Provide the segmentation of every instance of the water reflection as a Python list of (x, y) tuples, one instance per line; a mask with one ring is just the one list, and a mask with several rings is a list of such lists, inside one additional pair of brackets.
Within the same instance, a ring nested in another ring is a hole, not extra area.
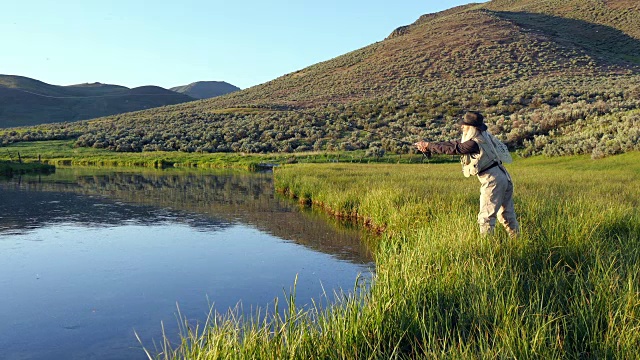
[(2, 357), (28, 359), (145, 359), (133, 333), (134, 327), (147, 344), (159, 339), (162, 320), (169, 334), (175, 333), (175, 305), (177, 301), (186, 317), (205, 320), (211, 302), (221, 313), (241, 301), (247, 309), (266, 305), (291, 286), (297, 274), (299, 278), (297, 291), (300, 303), (316, 299), (323, 290), (351, 289), (358, 274), (367, 273), (371, 266), (371, 257), (354, 230), (342, 227), (275, 196), (270, 174), (219, 173), (160, 171), (142, 173), (64, 169), (49, 177), (21, 177), (0, 183), (0, 288), (4, 289), (0, 302), (0, 346)]
[[(0, 229), (22, 229), (35, 227), (52, 222), (76, 221), (81, 223), (118, 224), (125, 220), (143, 223), (156, 223), (164, 218), (187, 223), (196, 228), (223, 227), (233, 223), (241, 223), (252, 226), (278, 237), (291, 240), (319, 251), (335, 255), (341, 259), (364, 263), (372, 262), (371, 254), (362, 241), (357, 241), (361, 234), (356, 230), (341, 226), (321, 215), (300, 209), (289, 201), (276, 196), (273, 189), (272, 175), (268, 173), (220, 172), (213, 173), (168, 171), (134, 172), (87, 169), (63, 169), (51, 176), (22, 176), (0, 183), (2, 204), (20, 204), (0, 213)], [(112, 203), (96, 202), (96, 198), (103, 200), (117, 200)], [(82, 195), (71, 198), (62, 194)]]

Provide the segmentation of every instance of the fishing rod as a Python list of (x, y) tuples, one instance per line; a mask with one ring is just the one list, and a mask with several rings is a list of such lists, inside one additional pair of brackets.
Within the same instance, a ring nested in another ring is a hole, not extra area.
[[(378, 132), (362, 129), (361, 129), (354, 125), (346, 121), (341, 121), (350, 128), (354, 130), (362, 131), (376, 136), (382, 139), (387, 139), (396, 141), (402, 143), (407, 144), (411, 146), (415, 146), (415, 143), (408, 141), (385, 135)], [(431, 153), (428, 149), (427, 151), (421, 151), (421, 153), (426, 157), (424, 158), (430, 159), (431, 157)]]

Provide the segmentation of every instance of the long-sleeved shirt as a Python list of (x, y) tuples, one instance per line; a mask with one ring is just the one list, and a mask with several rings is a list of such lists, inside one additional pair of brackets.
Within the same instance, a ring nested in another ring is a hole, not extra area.
[(441, 154), (454, 155), (471, 154), (475, 154), (480, 153), (480, 149), (477, 143), (473, 140), (469, 140), (462, 143), (458, 141), (438, 142), (433, 143), (429, 143), (429, 148), (427, 149), (433, 153)]

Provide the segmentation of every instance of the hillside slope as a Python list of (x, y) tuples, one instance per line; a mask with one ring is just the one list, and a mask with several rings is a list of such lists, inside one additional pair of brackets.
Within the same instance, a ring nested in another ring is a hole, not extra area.
[[(423, 15), (414, 23), (397, 29), (384, 40), (327, 61), (319, 63), (248, 89), (211, 99), (101, 119), (64, 128), (67, 133), (78, 136), (77, 145), (132, 151), (153, 150), (270, 152), (345, 149), (382, 149), (395, 152), (410, 152), (409, 143), (420, 138), (441, 140), (459, 136), (455, 118), (469, 108), (483, 111), (491, 128), (513, 147), (524, 148), (524, 153), (591, 153), (598, 147), (605, 155), (638, 148), (632, 129), (638, 125), (637, 111), (640, 103), (640, 37), (637, 24), (640, 12), (636, 2), (624, 0), (495, 0), (487, 3), (462, 6), (438, 13)], [(608, 126), (594, 127), (601, 117)], [(579, 133), (593, 135), (572, 139)]]
[(613, 28), (636, 39), (640, 39), (640, 2), (633, 0), (569, 0), (563, 1), (515, 0), (494, 0), (482, 6), (490, 10), (517, 13), (542, 14), (583, 21)]
[(158, 87), (148, 86), (131, 89), (122, 86), (97, 83), (66, 86), (51, 85), (40, 81), (20, 76), (0, 75), (0, 127), (12, 127), (66, 121), (74, 121), (180, 103), (194, 100), (194, 98)]
[(198, 81), (200, 82), (195, 82), (188, 85), (173, 87), (170, 90), (185, 94), (197, 99), (203, 99), (216, 97), (241, 90), (240, 88), (225, 82), (217, 81)]
[[(600, 0), (543, 1), (537, 0), (510, 1), (504, 0), (478, 5), (466, 5), (439, 13), (422, 16), (416, 22), (383, 41), (319, 64), (314, 65), (228, 97), (210, 102), (210, 106), (234, 106), (269, 102), (303, 107), (335, 101), (348, 102), (374, 96), (387, 96), (390, 92), (402, 94), (415, 91), (419, 88), (430, 90), (451, 84), (464, 84), (477, 79), (487, 86), (500, 87), (535, 75), (584, 75), (622, 73), (631, 66), (637, 68), (640, 62), (640, 10), (633, 4), (628, 8), (621, 7), (625, 1), (610, 1), (608, 5), (619, 4), (617, 8), (609, 8)], [(598, 23), (591, 19), (602, 19)]]

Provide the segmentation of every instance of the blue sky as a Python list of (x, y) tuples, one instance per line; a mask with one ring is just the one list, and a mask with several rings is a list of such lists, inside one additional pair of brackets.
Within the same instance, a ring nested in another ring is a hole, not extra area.
[(57, 85), (67, 85), (88, 82), (99, 82), (129, 86), (157, 85), (167, 88), (202, 80), (226, 81), (242, 88), (253, 86), (382, 40), (397, 27), (414, 22), (420, 15), (439, 11), (470, 2), (463, 0), (428, 1), (402, 0), (353, 0), (297, 1), (283, 0), (261, 1), (225, 0), (141, 1), (137, 0), (81, 1), (22, 0), (3, 3), (0, 21), (0, 74), (21, 75)]

